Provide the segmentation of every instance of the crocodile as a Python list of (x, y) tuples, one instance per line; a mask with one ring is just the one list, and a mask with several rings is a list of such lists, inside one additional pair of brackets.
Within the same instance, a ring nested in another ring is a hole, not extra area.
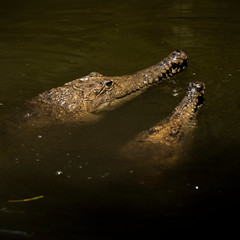
[(183, 142), (186, 142), (186, 136), (189, 135), (194, 128), (196, 124), (196, 118), (198, 111), (202, 105), (204, 101), (204, 95), (205, 87), (204, 83), (200, 82), (192, 82), (188, 84), (185, 96), (179, 104), (174, 110), (172, 114), (149, 129), (141, 133), (134, 139), (125, 145), (121, 150), (124, 155), (133, 160), (140, 162), (145, 165), (144, 170), (146, 166), (150, 166), (157, 165), (162, 170), (177, 162), (180, 153), (183, 146)]
[(64, 84), (63, 86), (51, 89), (40, 94), (30, 101), (30, 111), (25, 115), (28, 117), (33, 115), (49, 117), (53, 119), (64, 121), (70, 121), (88, 119), (90, 115), (96, 117), (95, 113), (99, 113), (103, 110), (109, 110), (114, 108), (124, 102), (140, 94), (149, 87), (169, 78), (175, 74), (180, 72), (186, 67), (188, 58), (187, 54), (182, 50), (176, 50), (157, 64), (145, 69), (129, 75), (117, 76), (105, 76), (96, 72), (92, 72), (88, 75)]

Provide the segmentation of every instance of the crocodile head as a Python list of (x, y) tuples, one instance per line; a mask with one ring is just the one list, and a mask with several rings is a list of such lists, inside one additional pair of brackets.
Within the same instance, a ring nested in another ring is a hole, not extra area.
[[(195, 117), (196, 117), (199, 109), (203, 103), (203, 98), (205, 87), (204, 83), (200, 82), (190, 82), (187, 87), (186, 93), (182, 100), (174, 110), (172, 114), (149, 129), (139, 134), (135, 139), (131, 141), (122, 148), (123, 152), (132, 159), (142, 160), (146, 160), (147, 167), (153, 163), (157, 163), (158, 168), (160, 166), (164, 168), (173, 164), (177, 162), (178, 158), (185, 149), (186, 147), (182, 148), (184, 141), (191, 138), (186, 138), (194, 129), (196, 125)], [(142, 163), (145, 161), (140, 161)], [(151, 161), (151, 164), (148, 162)]]
[(130, 75), (110, 77), (104, 76), (101, 74), (94, 72), (86, 76), (67, 83), (62, 87), (60, 87), (47, 91), (40, 95), (41, 98), (45, 103), (57, 105), (69, 111), (97, 112), (106, 109), (111, 108), (128, 99), (131, 98), (146, 89), (150, 86), (170, 77), (175, 74), (183, 70), (186, 66), (188, 57), (186, 53), (182, 50), (178, 50), (173, 52), (167, 57), (160, 62), (148, 68)]
[(203, 98), (205, 87), (204, 83), (200, 82), (192, 82), (188, 84), (186, 94), (182, 100), (170, 116), (157, 124), (153, 127), (141, 134), (134, 143), (145, 148), (147, 147), (143, 145), (150, 143), (159, 144), (163, 144), (169, 146), (175, 146), (182, 142), (183, 138), (190, 132), (190, 130), (194, 129), (195, 123), (194, 125), (196, 114), (197, 116), (198, 109), (202, 106), (203, 102)]

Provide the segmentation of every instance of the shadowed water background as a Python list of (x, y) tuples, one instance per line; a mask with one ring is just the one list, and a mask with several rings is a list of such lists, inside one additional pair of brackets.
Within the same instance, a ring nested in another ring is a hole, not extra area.
[[(0, 236), (13, 239), (98, 239), (103, 236), (113, 239), (155, 233), (168, 236), (175, 230), (180, 233), (192, 230), (203, 234), (207, 229), (219, 233), (224, 229), (233, 231), (238, 224), (232, 222), (239, 213), (239, 156), (239, 87), (240, 65), (239, 60), (240, 44), (240, 32), (239, 1), (210, 0), (206, 1), (183, 0), (155, 1), (99, 1), (51, 0), (53, 1), (16, 1), (2, 2), (0, 9), (0, 70), (1, 74), (0, 87), (0, 115), (1, 119), (0, 140)], [(25, 102), (42, 92), (87, 74), (92, 71), (97, 71), (105, 75), (118, 75), (129, 74), (155, 64), (175, 49), (182, 49), (189, 54), (189, 64), (187, 70), (168, 81), (150, 89), (135, 99), (113, 111), (105, 113), (98, 122), (85, 124), (52, 125), (34, 129), (29, 127), (21, 131), (20, 114)], [(196, 128), (180, 156), (176, 165), (163, 172), (155, 172), (156, 165), (141, 169), (141, 163), (131, 162), (119, 154), (119, 149), (138, 134), (168, 116), (184, 96), (186, 86), (189, 81), (203, 81), (206, 85), (205, 103), (198, 116)], [(11, 199), (23, 199), (43, 195), (43, 199), (22, 203), (7, 203)]]

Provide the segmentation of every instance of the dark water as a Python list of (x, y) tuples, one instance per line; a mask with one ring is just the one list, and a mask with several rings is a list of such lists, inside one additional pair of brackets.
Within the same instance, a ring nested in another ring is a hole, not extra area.
[[(0, 63), (1, 80), (0, 85), (0, 116), (2, 120), (0, 132), (1, 136), (0, 179), (0, 239), (98, 239), (102, 236), (112, 239), (118, 239), (145, 236), (150, 238), (151, 233), (163, 238), (174, 234), (187, 235), (193, 231), (195, 237), (210, 230), (215, 236), (225, 231), (230, 233), (237, 229), (237, 220), (239, 216), (240, 171), (239, 156), (239, 138), (240, 132), (239, 121), (240, 33), (239, 1), (207, 0), (209, 1), (179, 0), (159, 1), (155, 0), (143, 1), (58, 0), (46, 1), (2, 1), (0, 9), (0, 50), (1, 54)], [(190, 57), (188, 69), (174, 78), (175, 83), (167, 82), (144, 93), (136, 99), (113, 111), (106, 113), (100, 121), (86, 125), (48, 126), (36, 129), (19, 129), (18, 113), (24, 103), (41, 92), (87, 74), (92, 71), (97, 71), (107, 75), (118, 75), (131, 73), (156, 63), (175, 49), (184, 49)], [(197, 125), (190, 143), (186, 148), (185, 153), (179, 156), (179, 163), (161, 174), (156, 174), (151, 165), (144, 171), (139, 171), (138, 166), (119, 156), (119, 148), (140, 132), (167, 116), (180, 101), (184, 94), (187, 83), (196, 80), (206, 83), (206, 94), (205, 103), (198, 116)], [(29, 198), (44, 195), (44, 198), (29, 202), (17, 203), (9, 203), (8, 200)]]

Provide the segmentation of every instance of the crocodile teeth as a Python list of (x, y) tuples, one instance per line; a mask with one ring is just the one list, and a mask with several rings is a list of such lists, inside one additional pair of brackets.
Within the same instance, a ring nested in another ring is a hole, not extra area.
[(165, 70), (169, 70), (170, 68), (167, 64), (165, 67)]
[(151, 77), (148, 82), (150, 84), (152, 84), (154, 81), (153, 77), (152, 79)]

